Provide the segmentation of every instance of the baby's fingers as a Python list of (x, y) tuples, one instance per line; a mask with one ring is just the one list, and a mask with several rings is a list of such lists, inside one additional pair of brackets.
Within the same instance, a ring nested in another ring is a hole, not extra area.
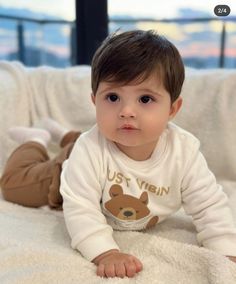
[(105, 277), (106, 276), (105, 273), (105, 265), (103, 264), (99, 264), (97, 267), (97, 275), (101, 277)]
[(126, 271), (126, 275), (129, 277), (134, 277), (137, 271), (135, 263), (132, 261), (128, 262), (126, 262), (125, 265)]
[(103, 265), (105, 264), (99, 264), (97, 268), (97, 275), (101, 277), (108, 277), (106, 278), (115, 277), (116, 275), (116, 273), (115, 268), (113, 264), (109, 264)]
[(134, 260), (133, 260), (135, 264), (136, 268), (136, 272), (140, 272), (143, 268), (143, 266), (140, 260), (135, 257), (134, 256)]
[(116, 265), (116, 275), (117, 277), (124, 278), (126, 275), (126, 268), (124, 264), (123, 263), (119, 263), (117, 264)]
[(109, 278), (112, 277), (112, 278), (116, 276), (116, 269), (114, 264), (112, 263), (108, 264), (106, 264), (105, 267), (104, 272), (105, 270), (105, 276)]

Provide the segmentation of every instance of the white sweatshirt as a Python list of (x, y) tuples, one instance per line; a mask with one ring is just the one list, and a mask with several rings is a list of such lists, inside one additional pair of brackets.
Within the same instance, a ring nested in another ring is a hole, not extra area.
[(205, 160), (199, 149), (200, 142), (193, 135), (173, 124), (169, 123), (168, 127), (161, 136), (151, 157), (144, 161), (135, 161), (120, 151), (114, 143), (104, 138), (100, 133), (96, 125), (90, 130), (82, 134), (76, 142), (69, 158), (64, 162), (61, 177), (61, 184), (60, 191), (64, 200), (63, 205), (65, 220), (69, 233), (72, 239), (72, 247), (80, 251), (82, 255), (90, 261), (99, 255), (111, 249), (119, 249), (112, 235), (113, 229), (124, 230), (140, 230), (153, 225), (157, 225), (183, 206), (187, 214), (192, 216), (197, 232), (198, 242), (205, 247), (226, 255), (236, 256), (236, 231), (231, 213), (227, 203), (227, 198), (220, 185), (217, 184), (214, 176), (208, 168)]

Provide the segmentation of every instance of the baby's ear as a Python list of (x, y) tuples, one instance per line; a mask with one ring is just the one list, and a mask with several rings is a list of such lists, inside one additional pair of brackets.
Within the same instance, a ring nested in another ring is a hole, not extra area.
[(95, 100), (95, 96), (94, 93), (91, 93), (91, 99), (94, 105), (96, 104)]
[(182, 105), (183, 100), (182, 97), (178, 97), (176, 100), (176, 101), (173, 102), (170, 109), (169, 120), (173, 119), (180, 109)]

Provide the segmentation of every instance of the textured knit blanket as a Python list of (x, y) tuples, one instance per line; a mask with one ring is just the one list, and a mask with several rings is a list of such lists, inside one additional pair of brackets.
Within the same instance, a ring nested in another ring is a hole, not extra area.
[[(230, 261), (225, 257), (201, 247), (197, 244), (195, 228), (192, 223), (192, 219), (181, 210), (157, 227), (145, 232), (114, 232), (114, 236), (122, 251), (136, 255), (143, 263), (144, 269), (133, 279), (124, 278), (102, 279), (95, 275), (96, 267), (85, 259), (70, 247), (70, 239), (65, 226), (62, 212), (51, 210), (47, 207), (36, 209), (26, 208), (6, 202), (0, 197), (0, 284), (8, 284), (79, 283), (90, 284), (109, 283), (114, 284), (118, 283), (199, 284), (230, 284), (236, 283), (236, 264)], [(17, 125), (29, 126), (37, 123), (41, 117), (50, 116), (68, 127), (85, 130), (92, 126), (95, 120), (94, 109), (90, 101), (90, 68), (86, 66), (71, 67), (64, 70), (44, 67), (30, 69), (24, 67), (18, 63), (0, 62), (0, 164), (2, 168), (8, 155), (16, 145), (7, 137), (7, 130), (10, 126)], [(184, 107), (176, 120), (179, 125), (194, 133), (202, 141), (202, 150), (207, 158), (209, 164), (228, 195), (234, 217), (236, 221), (236, 183), (235, 179), (236, 165), (236, 133), (235, 129), (236, 113), (236, 71), (217, 70), (207, 71), (199, 71), (187, 70), (187, 79), (183, 89)]]
[(84, 131), (91, 127), (95, 122), (95, 110), (90, 98), (91, 93), (90, 80), (90, 66), (85, 66), (69, 67), (65, 69), (53, 68), (46, 66), (35, 68), (26, 68), (18, 62), (14, 62), (0, 61), (0, 154), (0, 173), (10, 152), (18, 145), (11, 140), (7, 134), (8, 127), (17, 126), (36, 126), (41, 118), (49, 116), (70, 129), (76, 129)]
[(184, 284), (236, 284), (236, 264), (218, 254), (197, 246), (195, 230), (190, 217), (186, 217), (183, 212), (180, 212), (156, 228), (146, 232), (114, 232), (114, 237), (122, 250), (138, 257), (143, 263), (143, 270), (133, 279), (124, 278), (123, 280), (117, 278), (103, 279), (96, 276), (96, 266), (85, 260), (78, 252), (71, 249), (69, 237), (65, 225), (62, 212), (51, 211), (47, 208), (33, 209), (26, 208), (0, 200), (0, 224), (1, 228), (0, 241), (0, 284), (37, 284), (58, 283), (62, 284), (79, 283), (93, 284), (106, 283), (116, 284), (121, 283)]

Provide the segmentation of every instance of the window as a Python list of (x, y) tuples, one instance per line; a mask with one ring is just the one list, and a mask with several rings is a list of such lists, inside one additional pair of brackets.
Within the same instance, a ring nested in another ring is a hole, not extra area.
[[(154, 29), (172, 41), (178, 48), (187, 66), (199, 68), (212, 68), (219, 67), (236, 68), (236, 7), (235, 0), (225, 0), (232, 11), (228, 17), (219, 17), (214, 14), (214, 7), (219, 4), (217, 0), (198, 1), (186, 0), (107, 0), (108, 6), (109, 32), (137, 29)], [(20, 60), (27, 65), (35, 66), (44, 64), (59, 67), (64, 67), (75, 64), (79, 54), (83, 59), (87, 55), (78, 50), (76, 59), (75, 42), (76, 38), (75, 29), (75, 2), (86, 1), (87, 14), (94, 9), (95, 0), (59, 0), (53, 4), (51, 0), (37, 0), (33, 1), (23, 0), (0, 0), (0, 38), (1, 42), (0, 51), (0, 59), (15, 60)], [(84, 28), (84, 36), (86, 44), (81, 38), (78, 43), (82, 49), (87, 51), (89, 46), (91, 55), (100, 41), (101, 36), (96, 39), (97, 31), (93, 34)], [(86, 20), (99, 25), (100, 20), (92, 17)], [(85, 21), (83, 27), (88, 27), (89, 23)], [(90, 63), (87, 58), (84, 63)]]
[(109, 32), (128, 30), (137, 28), (146, 30), (151, 29), (157, 30), (161, 34), (165, 36), (173, 42), (179, 50), (187, 66), (199, 68), (214, 68), (219, 67), (236, 68), (236, 6), (235, 1), (225, 1), (231, 7), (231, 12), (229, 16), (225, 17), (217, 17), (214, 13), (214, 7), (219, 4), (218, 1), (211, 0), (205, 1), (177, 0), (166, 1), (164, 0), (127, 0), (124, 2), (117, 0), (109, 0), (109, 15), (110, 19)]
[(0, 36), (1, 41), (0, 54), (0, 59), (13, 60), (20, 60), (28, 66), (35, 66), (44, 64), (59, 67), (64, 67), (72, 64), (73, 60), (72, 55), (72, 44), (71, 37), (74, 28), (75, 10), (75, 0), (58, 0), (55, 5), (49, 0), (39, 0), (35, 1), (21, 0), (0, 1)]

